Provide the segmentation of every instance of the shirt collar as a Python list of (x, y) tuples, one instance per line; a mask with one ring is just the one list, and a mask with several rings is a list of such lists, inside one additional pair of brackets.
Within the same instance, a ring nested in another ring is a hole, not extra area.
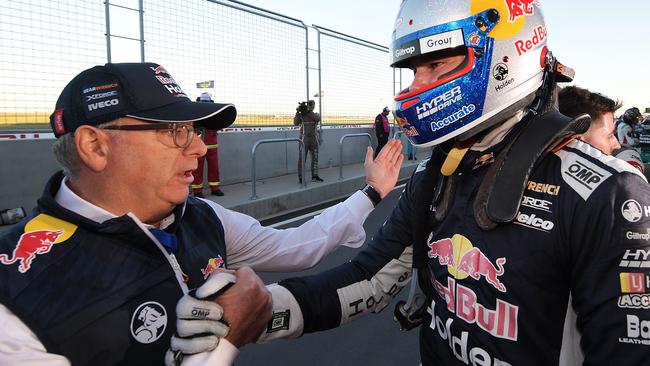
[[(64, 208), (88, 219), (101, 224), (106, 221), (117, 217), (117, 216), (100, 207), (93, 204), (85, 200), (72, 191), (66, 183), (70, 180), (65, 176), (55, 197), (55, 201)], [(160, 228), (163, 229), (169, 226), (175, 221), (175, 215), (173, 213), (161, 221)], [(152, 228), (152, 225), (145, 224), (145, 226)]]

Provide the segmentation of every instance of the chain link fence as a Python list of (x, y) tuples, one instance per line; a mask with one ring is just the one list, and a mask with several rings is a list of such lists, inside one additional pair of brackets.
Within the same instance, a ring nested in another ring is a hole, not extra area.
[(307, 26), (302, 21), (232, 0), (3, 0), (0, 5), (0, 87), (3, 91), (0, 101), (0, 129), (8, 130), (29, 129), (49, 129), (49, 115), (53, 110), (59, 93), (69, 80), (84, 69), (108, 62), (156, 62), (166, 67), (193, 100), (203, 92), (209, 92), (216, 101), (234, 103), (237, 107), (239, 116), (235, 124), (241, 126), (276, 126), (291, 125), (298, 102), (313, 98), (323, 116), (323, 124), (369, 124), (385, 105), (391, 105), (393, 90), (399, 90), (401, 78), (388, 67), (388, 48), (317, 26)]

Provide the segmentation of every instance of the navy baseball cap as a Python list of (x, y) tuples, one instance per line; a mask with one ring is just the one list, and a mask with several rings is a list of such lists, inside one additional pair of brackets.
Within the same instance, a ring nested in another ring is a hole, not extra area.
[(220, 129), (233, 124), (237, 113), (233, 104), (203, 103), (191, 101), (164, 67), (154, 63), (108, 63), (103, 66), (96, 66), (82, 72), (70, 81), (57, 100), (55, 112), (50, 116), (50, 123), (56, 137), (75, 131), (81, 125), (95, 126), (125, 116), (148, 122), (175, 123), (180, 122), (193, 122), (197, 125), (211, 129)]

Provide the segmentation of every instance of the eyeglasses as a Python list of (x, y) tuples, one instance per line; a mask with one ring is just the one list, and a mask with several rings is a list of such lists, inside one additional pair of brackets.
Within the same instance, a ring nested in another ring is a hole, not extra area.
[[(172, 123), (166, 124), (153, 123), (149, 124), (129, 125), (111, 125), (103, 127), (101, 129), (111, 130), (134, 131), (140, 131), (155, 130), (159, 133), (156, 134), (163, 137), (158, 139), (168, 146), (172, 147), (185, 148), (190, 145), (194, 136), (202, 140), (205, 134), (205, 129), (202, 127), (195, 127), (188, 124)], [(169, 144), (173, 141), (173, 145)]]

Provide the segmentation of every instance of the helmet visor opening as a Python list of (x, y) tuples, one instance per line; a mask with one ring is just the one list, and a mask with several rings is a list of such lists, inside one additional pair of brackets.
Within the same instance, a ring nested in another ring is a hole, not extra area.
[(473, 69), (475, 62), (475, 53), (473, 48), (461, 46), (423, 55), (412, 59), (411, 61), (425, 58), (425, 62), (438, 60), (449, 57), (463, 55), (465, 56), (464, 60), (456, 67), (452, 70), (441, 75), (434, 81), (422, 87), (416, 89), (412, 89), (409, 87), (403, 90), (395, 96), (395, 101), (401, 101), (427, 91), (454, 80), (467, 74)]

